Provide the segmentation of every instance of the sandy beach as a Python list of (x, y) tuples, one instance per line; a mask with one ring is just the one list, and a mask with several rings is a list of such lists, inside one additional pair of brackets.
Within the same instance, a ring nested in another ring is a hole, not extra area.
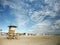
[(56, 36), (57, 35), (53, 36), (20, 36), (20, 39), (11, 39), (13, 40), (8, 39), (0, 38), (0, 45), (60, 45), (60, 35)]

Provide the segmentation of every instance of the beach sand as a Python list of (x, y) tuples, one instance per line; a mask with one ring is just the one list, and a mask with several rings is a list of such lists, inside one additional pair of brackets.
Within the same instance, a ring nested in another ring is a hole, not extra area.
[(11, 39), (0, 38), (0, 45), (60, 45), (60, 35), (56, 36), (56, 35), (52, 36), (20, 36), (20, 39), (12, 39), (10, 40)]

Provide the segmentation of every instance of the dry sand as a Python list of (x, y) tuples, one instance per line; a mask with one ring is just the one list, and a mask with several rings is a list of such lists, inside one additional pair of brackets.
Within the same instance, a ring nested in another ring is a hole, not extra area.
[(20, 36), (20, 39), (16, 40), (18, 39), (13, 39), (11, 40), (0, 38), (0, 45), (60, 45), (60, 36), (58, 35), (59, 36), (54, 35), (56, 36)]

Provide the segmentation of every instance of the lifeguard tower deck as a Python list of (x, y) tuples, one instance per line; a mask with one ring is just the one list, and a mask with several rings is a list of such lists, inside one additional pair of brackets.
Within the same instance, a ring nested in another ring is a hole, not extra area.
[(16, 30), (17, 26), (8, 26), (9, 28), (8, 35), (8, 39), (13, 39), (17, 38), (17, 33), (15, 33), (15, 28)]

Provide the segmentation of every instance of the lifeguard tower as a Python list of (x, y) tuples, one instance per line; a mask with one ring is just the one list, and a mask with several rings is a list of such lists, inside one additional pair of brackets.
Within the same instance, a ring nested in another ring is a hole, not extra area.
[(7, 27), (9, 27), (8, 35), (8, 39), (15, 39), (16, 35), (15, 30), (17, 26), (11, 26), (13, 25)]

